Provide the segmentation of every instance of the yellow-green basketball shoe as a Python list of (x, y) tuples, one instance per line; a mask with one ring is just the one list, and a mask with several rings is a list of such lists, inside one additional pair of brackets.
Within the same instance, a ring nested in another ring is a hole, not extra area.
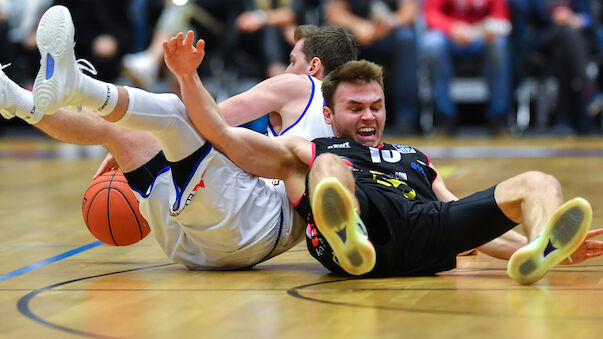
[(328, 177), (321, 180), (315, 188), (311, 203), (316, 226), (332, 248), (340, 266), (347, 272), (353, 275), (361, 275), (369, 272), (375, 267), (376, 255), (374, 247), (368, 238), (368, 234), (362, 221), (355, 211), (351, 193), (343, 186), (339, 180), (333, 177)]
[(575, 251), (585, 239), (590, 227), (592, 219), (592, 210), (590, 204), (584, 198), (574, 198), (561, 205), (549, 220), (545, 228), (540, 235), (527, 245), (521, 248), (512, 255), (508, 263), (507, 272), (510, 277), (521, 284), (532, 284), (541, 278), (553, 267), (561, 262)]

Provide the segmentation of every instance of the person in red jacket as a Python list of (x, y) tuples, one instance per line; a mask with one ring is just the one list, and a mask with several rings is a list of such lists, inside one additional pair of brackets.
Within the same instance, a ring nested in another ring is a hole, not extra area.
[(487, 114), (492, 133), (500, 133), (505, 126), (507, 109), (509, 108), (511, 83), (509, 54), (506, 35), (512, 30), (506, 2), (502, 0), (426, 0), (424, 10), (428, 30), (424, 33), (421, 46), (423, 54), (428, 64), (432, 81), (436, 110), (443, 116), (441, 126), (448, 135), (454, 133), (458, 124), (457, 110), (450, 97), (448, 86), (454, 71), (453, 58), (476, 58), (483, 63), (483, 73), (488, 83), (491, 94)]

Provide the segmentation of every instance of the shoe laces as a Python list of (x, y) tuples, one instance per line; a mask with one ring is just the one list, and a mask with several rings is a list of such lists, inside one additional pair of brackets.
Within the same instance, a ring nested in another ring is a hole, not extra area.
[(95, 68), (88, 60), (84, 59), (77, 59), (76, 62), (77, 68), (80, 70), (86, 71), (91, 74), (96, 75), (97, 75), (97, 71)]

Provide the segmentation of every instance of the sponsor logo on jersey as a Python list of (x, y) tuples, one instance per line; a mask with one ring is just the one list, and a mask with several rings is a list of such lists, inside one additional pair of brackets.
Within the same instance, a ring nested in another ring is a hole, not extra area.
[(406, 173), (402, 172), (395, 172), (394, 175), (395, 178), (399, 180), (408, 180), (408, 177)]
[(393, 144), (394, 147), (402, 154), (409, 154), (416, 153), (416, 150), (409, 146), (398, 144)]
[(334, 144), (327, 146), (327, 149), (350, 149), (351, 147), (349, 142), (343, 142), (345, 143), (338, 144)]
[(411, 163), (411, 167), (420, 173), (427, 178), (427, 174), (424, 169), (423, 167), (416, 163)]

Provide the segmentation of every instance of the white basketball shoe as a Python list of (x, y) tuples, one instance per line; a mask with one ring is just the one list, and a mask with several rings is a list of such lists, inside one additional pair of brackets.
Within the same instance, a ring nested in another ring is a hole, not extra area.
[(81, 59), (76, 61), (74, 53), (74, 27), (70, 13), (66, 7), (58, 5), (52, 7), (46, 11), (40, 21), (37, 31), (36, 41), (41, 57), (39, 71), (34, 82), (33, 99), (37, 108), (45, 114), (52, 114), (62, 107), (70, 106), (81, 107), (81, 100), (79, 90), (82, 69), (96, 75), (96, 70), (88, 61)]
[(376, 255), (374, 247), (368, 238), (368, 234), (362, 221), (355, 211), (352, 196), (339, 180), (333, 177), (328, 177), (321, 180), (316, 187), (311, 201), (315, 224), (332, 248), (340, 266), (347, 272), (353, 275), (361, 275), (369, 272), (374, 268), (376, 261)]
[(552, 268), (571, 255), (583, 242), (590, 228), (592, 217), (592, 210), (590, 204), (584, 198), (574, 198), (561, 205), (549, 220), (545, 228), (536, 239), (518, 250), (512, 255), (508, 263), (507, 270), (509, 276), (520, 284), (532, 284), (541, 278)]

